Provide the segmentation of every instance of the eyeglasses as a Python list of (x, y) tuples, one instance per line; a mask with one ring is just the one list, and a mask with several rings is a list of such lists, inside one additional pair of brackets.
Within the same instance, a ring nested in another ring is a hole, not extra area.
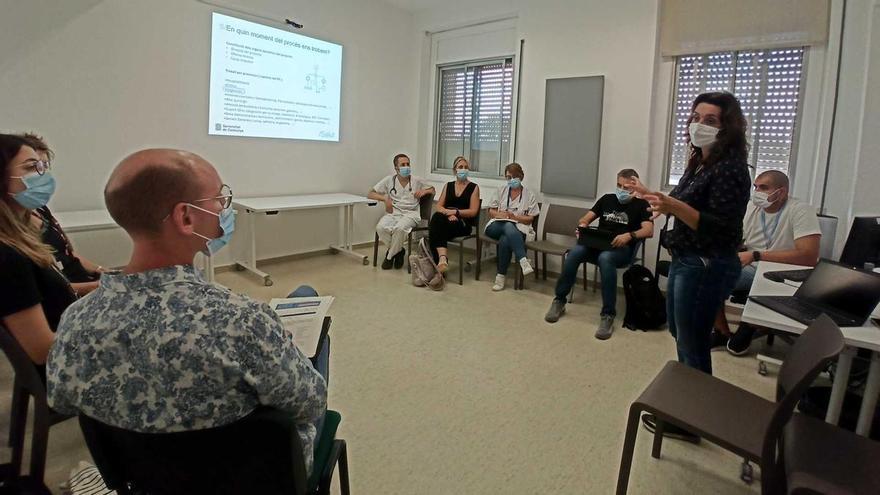
[(23, 163), (25, 170), (30, 171), (34, 171), (41, 176), (51, 169), (51, 163), (47, 161), (33, 159), (29, 159), (24, 162)]
[(233, 193), (229, 185), (223, 184), (219, 192), (218, 196), (200, 199), (192, 201), (192, 203), (196, 203), (214, 200), (220, 201), (224, 210), (229, 208), (231, 206), (233, 198)]

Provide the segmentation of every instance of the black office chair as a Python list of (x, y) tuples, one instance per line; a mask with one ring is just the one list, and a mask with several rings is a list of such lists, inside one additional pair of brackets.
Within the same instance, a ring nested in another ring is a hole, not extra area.
[[(12, 366), (14, 373), (13, 393), (10, 418), (9, 444), (12, 450), (10, 463), (0, 465), (0, 491), (7, 489), (24, 493), (51, 493), (45, 485), (43, 480), (45, 471), (49, 431), (50, 427), (72, 417), (55, 412), (48, 406), (46, 389), (43, 376), (12, 334), (4, 326), (0, 325), (0, 347)], [(32, 434), (29, 473), (26, 477), (21, 475), (29, 403), (32, 396), (34, 404), (34, 417)]]
[(139, 433), (111, 426), (81, 414), (79, 420), (89, 450), (108, 488), (114, 489), (119, 495), (156, 494), (267, 494), (306, 495), (308, 477), (306, 473), (301, 444), (293, 417), (287, 412), (262, 407), (241, 420), (220, 427), (172, 433)]

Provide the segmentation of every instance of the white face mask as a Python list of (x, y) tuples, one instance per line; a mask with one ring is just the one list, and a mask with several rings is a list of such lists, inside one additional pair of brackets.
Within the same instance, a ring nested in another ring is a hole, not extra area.
[(699, 123), (691, 123), (688, 129), (691, 142), (692, 145), (699, 148), (705, 152), (714, 144), (719, 129), (714, 127)]
[(770, 201), (770, 196), (774, 195), (779, 189), (770, 193), (759, 191), (755, 191), (752, 193), (751, 200), (755, 206), (759, 208), (766, 209), (772, 206), (775, 200)]

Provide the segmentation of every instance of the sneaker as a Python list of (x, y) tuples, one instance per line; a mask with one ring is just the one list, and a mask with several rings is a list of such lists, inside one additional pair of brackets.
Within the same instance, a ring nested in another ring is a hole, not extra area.
[(711, 350), (715, 350), (718, 348), (724, 348), (728, 345), (729, 337), (720, 332), (713, 328), (711, 335)]
[(610, 315), (601, 315), (599, 325), (595, 335), (596, 339), (605, 340), (610, 338), (613, 332), (613, 326), (614, 316)]
[(545, 316), (545, 321), (552, 323), (558, 321), (561, 316), (565, 311), (565, 301), (554, 299), (550, 307)]
[(492, 288), (493, 291), (499, 291), (504, 290), (505, 286), (506, 277), (504, 275), (498, 274), (497, 273), (494, 284)]
[(388, 270), (392, 268), (393, 267), (394, 259), (388, 259), (388, 254), (386, 251), (386, 256), (384, 257), (382, 262), (381, 267), (384, 270)]
[(727, 344), (727, 349), (730, 354), (736, 356), (742, 356), (747, 354), (749, 350), (751, 342), (755, 332), (755, 327), (747, 324), (740, 324), (740, 325), (737, 331), (729, 340)]
[(403, 267), (406, 257), (406, 252), (403, 248), (398, 254), (394, 256), (393, 261), (393, 265), (395, 269), (399, 269)]
[(527, 257), (524, 257), (518, 261), (521, 267), (523, 276), (531, 275), (534, 271), (534, 270), (529, 261)]
[[(699, 444), (701, 440), (699, 436), (672, 424), (667, 423), (664, 426), (663, 436), (669, 438), (683, 440), (695, 444)], [(656, 419), (655, 415), (648, 413), (641, 415), (642, 424), (649, 432), (654, 433), (656, 429)]]

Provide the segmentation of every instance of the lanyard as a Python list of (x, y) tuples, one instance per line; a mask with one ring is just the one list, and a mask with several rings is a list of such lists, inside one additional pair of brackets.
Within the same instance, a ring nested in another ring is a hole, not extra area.
[(773, 222), (772, 229), (768, 235), (765, 212), (762, 208), (760, 215), (762, 225), (762, 229), (764, 236), (766, 245), (766, 249), (769, 250), (778, 227), (779, 222), (784, 210), (786, 205), (784, 205), (777, 214)]

